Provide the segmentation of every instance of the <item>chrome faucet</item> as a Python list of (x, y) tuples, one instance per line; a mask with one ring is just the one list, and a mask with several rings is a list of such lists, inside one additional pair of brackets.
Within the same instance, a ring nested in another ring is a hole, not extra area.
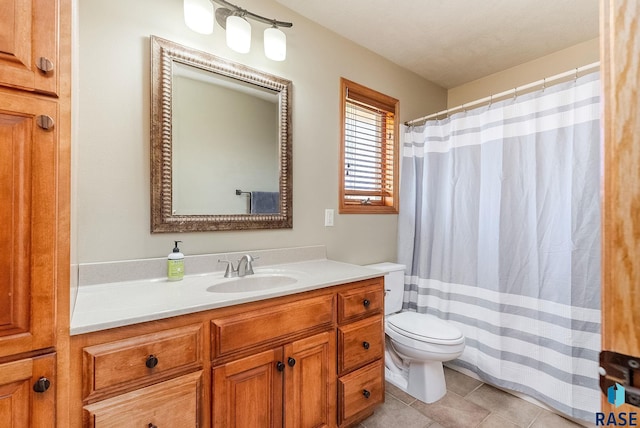
[(241, 277), (254, 274), (252, 263), (255, 259), (255, 258), (248, 254), (246, 254), (239, 260), (237, 270), (238, 276)]
[(237, 268), (234, 268), (233, 262), (226, 260), (218, 260), (219, 263), (227, 263), (227, 266), (224, 275), (225, 278), (243, 277), (247, 275), (251, 275), (254, 274), (252, 263), (255, 260), (259, 258), (255, 256), (255, 258), (248, 254), (245, 254), (238, 262)]

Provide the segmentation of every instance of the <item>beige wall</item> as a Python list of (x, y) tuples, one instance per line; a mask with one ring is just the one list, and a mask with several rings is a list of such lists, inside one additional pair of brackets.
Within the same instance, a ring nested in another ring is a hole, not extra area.
[(596, 38), (526, 63), (508, 69), (451, 89), (448, 92), (447, 108), (451, 108), (505, 91), (586, 65), (599, 61), (599, 39)]
[[(73, 174), (77, 190), (75, 223), (78, 261), (82, 263), (166, 256), (171, 251), (173, 239), (185, 241), (181, 247), (186, 254), (196, 254), (325, 244), (330, 258), (359, 264), (396, 259), (397, 215), (337, 215), (339, 120), (339, 78), (343, 76), (400, 99), (402, 122), (446, 107), (446, 91), (297, 15), (271, 0), (244, 0), (243, 7), (260, 14), (294, 22), (294, 28), (285, 31), (288, 39), (288, 59), (279, 63), (266, 59), (262, 51), (262, 32), (267, 26), (252, 22), (254, 35), (251, 53), (244, 55), (231, 52), (224, 43), (224, 32), (217, 24), (213, 36), (203, 36), (192, 32), (183, 24), (181, 0), (82, 0), (77, 2), (79, 26), (77, 73), (74, 83), (74, 152), (78, 159)], [(175, 234), (150, 234), (150, 177), (149, 143), (150, 125), (149, 38), (152, 34), (293, 80), (293, 204), (294, 228), (289, 230), (239, 231)], [(336, 209), (335, 226), (327, 228), (323, 225), (324, 208)]]

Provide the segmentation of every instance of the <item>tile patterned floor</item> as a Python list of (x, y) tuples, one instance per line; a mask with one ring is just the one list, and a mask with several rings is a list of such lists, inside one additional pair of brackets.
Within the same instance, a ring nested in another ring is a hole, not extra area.
[(435, 403), (427, 404), (417, 400), (389, 383), (386, 384), (386, 399), (384, 404), (378, 408), (374, 414), (360, 424), (359, 428), (487, 428), (581, 428), (582, 426), (533, 404), (456, 371), (445, 368), (445, 377), (447, 385), (447, 395)]

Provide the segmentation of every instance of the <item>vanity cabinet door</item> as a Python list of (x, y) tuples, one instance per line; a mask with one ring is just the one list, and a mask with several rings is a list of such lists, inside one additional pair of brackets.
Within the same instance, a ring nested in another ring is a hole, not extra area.
[(32, 427), (43, 428), (56, 426), (55, 415), (55, 354), (49, 354), (38, 357), (29, 358), (7, 363), (0, 364), (0, 427), (13, 427), (28, 428)]
[(336, 423), (336, 407), (335, 402), (336, 392), (335, 331), (330, 331), (296, 341), (284, 347), (284, 356), (286, 361), (285, 376), (285, 426), (290, 428), (307, 427), (333, 427)]
[(330, 331), (295, 341), (289, 344), (228, 363), (213, 369), (213, 410), (215, 427), (289, 427), (293, 428), (308, 427), (336, 427), (335, 332)]
[(56, 95), (58, 91), (58, 41), (59, 23), (58, 16), (59, 0), (0, 0), (0, 16), (2, 16), (2, 25), (0, 25), (0, 85), (9, 86), (22, 89)]
[(213, 425), (217, 428), (272, 427), (281, 427), (283, 414), (283, 380), (284, 370), (288, 367), (283, 360), (283, 352), (281, 347), (276, 349), (266, 351), (228, 363), (213, 369)]
[(27, 95), (0, 90), (0, 194), (0, 241), (4, 247), (3, 256), (3, 266), (0, 270), (0, 357), (54, 347), (54, 293), (56, 237), (56, 189), (57, 127), (58, 107), (56, 102)]
[(151, 427), (162, 428), (166, 427), (187, 428), (200, 426), (202, 371), (198, 371), (144, 388), (84, 406), (85, 418), (84, 427), (95, 428), (130, 428)]

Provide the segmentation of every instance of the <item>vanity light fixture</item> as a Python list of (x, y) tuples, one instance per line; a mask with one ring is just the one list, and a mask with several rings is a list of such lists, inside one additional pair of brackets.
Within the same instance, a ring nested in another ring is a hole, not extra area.
[[(220, 26), (226, 29), (226, 42), (228, 47), (239, 53), (248, 53), (251, 45), (251, 26), (247, 19), (253, 20), (270, 25), (264, 32), (264, 51), (267, 58), (277, 61), (283, 61), (286, 57), (286, 36), (279, 28), (291, 28), (293, 23), (268, 18), (251, 12), (224, 0), (184, 0), (185, 21), (191, 30), (204, 34), (211, 34), (213, 27), (213, 16)], [(221, 6), (216, 8), (213, 14), (213, 1)], [(202, 27), (210, 28), (209, 32), (200, 31)], [(208, 27), (203, 24), (197, 24), (201, 21), (208, 23)], [(209, 8), (202, 5), (208, 3)], [(200, 5), (197, 9), (195, 5)]]

